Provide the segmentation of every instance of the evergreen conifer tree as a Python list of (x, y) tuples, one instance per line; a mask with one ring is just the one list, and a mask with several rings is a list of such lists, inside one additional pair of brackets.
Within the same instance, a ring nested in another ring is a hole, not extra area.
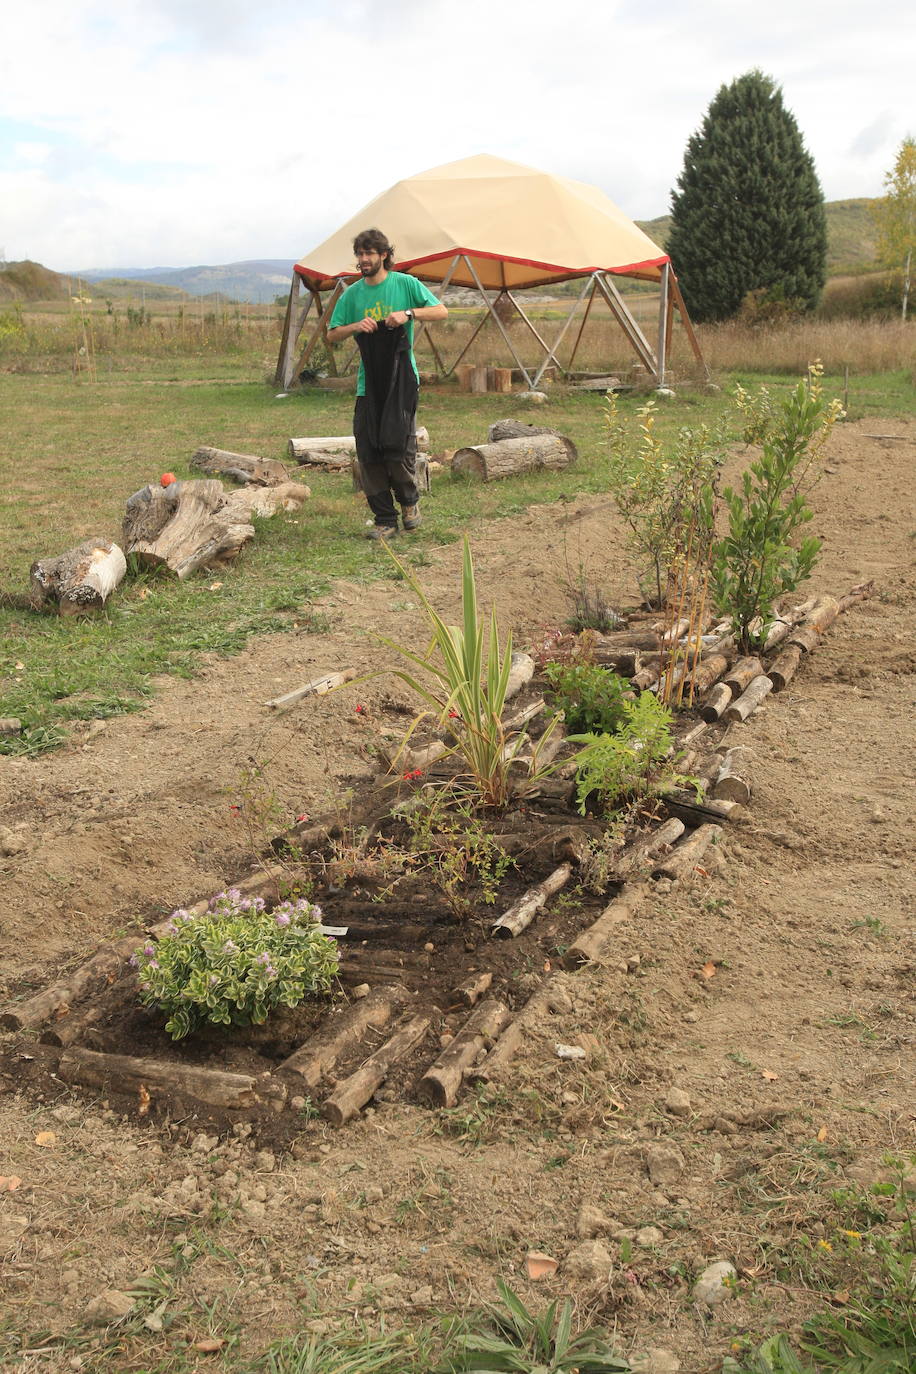
[(808, 309), (815, 307), (826, 278), (826, 222), (822, 192), (811, 156), (806, 150), (794, 116), (784, 107), (780, 88), (766, 75), (756, 69), (719, 88), (698, 131), (689, 138), (677, 189), (672, 196), (672, 227), (666, 243), (688, 308), (697, 321), (723, 320), (734, 315), (750, 292), (760, 293), (760, 299)]

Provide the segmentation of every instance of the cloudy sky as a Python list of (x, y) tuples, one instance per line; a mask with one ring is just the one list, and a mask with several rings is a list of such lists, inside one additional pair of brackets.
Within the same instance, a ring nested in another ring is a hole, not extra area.
[(9, 261), (29, 257), (55, 269), (192, 265), (302, 256), (393, 181), (455, 158), (485, 151), (595, 184), (635, 219), (665, 214), (689, 135), (697, 128), (718, 87), (756, 66), (776, 79), (814, 158), (827, 199), (878, 195), (902, 138), (916, 132), (916, 27), (901, 0), (529, 0), (267, 0), (22, 0), (6, 9), (0, 32), (0, 247)]

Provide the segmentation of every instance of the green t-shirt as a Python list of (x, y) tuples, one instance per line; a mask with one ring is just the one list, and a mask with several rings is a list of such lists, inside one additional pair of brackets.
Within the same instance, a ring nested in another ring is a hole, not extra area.
[[(372, 285), (363, 278), (356, 281), (345, 290), (334, 307), (329, 328), (352, 324), (368, 316), (380, 321), (395, 311), (438, 304), (438, 300), (424, 283), (407, 274), (389, 271), (381, 284)], [(413, 321), (408, 321), (407, 326), (411, 363), (415, 373), (419, 377), (413, 350)], [(360, 362), (356, 395), (365, 396), (365, 379), (363, 366)]]

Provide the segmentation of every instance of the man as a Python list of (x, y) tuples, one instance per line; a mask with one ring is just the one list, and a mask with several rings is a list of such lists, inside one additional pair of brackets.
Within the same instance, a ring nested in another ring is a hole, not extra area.
[(369, 537), (383, 540), (399, 533), (395, 499), (400, 504), (403, 530), (415, 531), (421, 522), (416, 474), (416, 414), (419, 380), (412, 344), (414, 320), (432, 322), (447, 317), (447, 310), (424, 284), (412, 276), (393, 271), (394, 248), (379, 229), (368, 229), (357, 235), (352, 246), (361, 278), (344, 290), (333, 311), (327, 338), (332, 345), (354, 336), (361, 353), (354, 417), (354, 432), (362, 485), (376, 522)]

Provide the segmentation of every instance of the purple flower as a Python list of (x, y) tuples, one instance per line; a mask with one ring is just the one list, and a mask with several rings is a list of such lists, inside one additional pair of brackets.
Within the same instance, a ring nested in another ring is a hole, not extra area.
[(260, 912), (265, 909), (266, 903), (264, 899), (260, 897), (255, 897), (252, 902), (252, 906), (255, 911)]
[(249, 898), (244, 898), (238, 904), (240, 910), (246, 912), (252, 909), (252, 900)]
[(270, 957), (268, 953), (264, 952), (256, 957), (256, 962), (260, 964), (270, 966)]
[(139, 963), (139, 959), (137, 953), (135, 953), (130, 956), (129, 962), (130, 966), (134, 968), (138, 967)]
[(152, 969), (154, 970), (159, 969), (160, 965), (155, 959), (151, 959), (147, 966), (148, 969)]
[(230, 939), (225, 941), (223, 947), (223, 952), (230, 953), (238, 951), (238, 946)]
[(143, 948), (143, 952), (146, 956), (150, 957), (155, 954), (155, 947), (151, 943), (147, 943)]
[(290, 925), (291, 918), (289, 914), (281, 911), (280, 913), (275, 916), (275, 922), (277, 926), (282, 928)]
[(229, 889), (225, 895), (234, 902), (240, 901), (242, 896), (240, 889), (235, 887)]

